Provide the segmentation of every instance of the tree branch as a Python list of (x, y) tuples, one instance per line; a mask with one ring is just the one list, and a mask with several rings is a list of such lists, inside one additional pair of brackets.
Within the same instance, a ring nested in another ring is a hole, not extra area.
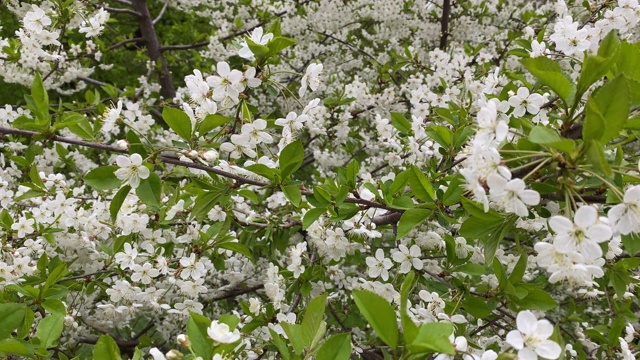
[(111, 13), (119, 13), (128, 14), (139, 18), (143, 15), (142, 14), (136, 11), (130, 9), (116, 8), (109, 7), (105, 6), (96, 5), (93, 5), (98, 8), (102, 8), (106, 11), (107, 11)]
[(160, 12), (152, 22), (154, 26), (160, 19), (161, 19), (165, 12), (168, 6), (169, 0), (165, 0), (164, 4)]
[(159, 77), (159, 82), (161, 86), (161, 96), (166, 99), (170, 99), (174, 98), (176, 94), (175, 89), (167, 63), (162, 54), (158, 37), (155, 30), (147, 4), (147, 0), (133, 0), (133, 8), (142, 15), (138, 19), (138, 23), (142, 36), (145, 40), (148, 55), (151, 61), (160, 62), (161, 69), (158, 73)]
[(107, 49), (109, 50), (113, 50), (118, 48), (129, 43), (133, 43), (144, 42), (144, 38), (140, 37), (135, 37), (137, 38), (132, 38), (124, 40), (112, 45)]
[(446, 50), (449, 33), (449, 27), (451, 7), (451, 0), (444, 0), (443, 5), (443, 12), (441, 20), (441, 35), (440, 42), (439, 46), (440, 50)]
[(160, 52), (175, 50), (185, 50), (194, 49), (207, 46), (210, 44), (210, 41), (204, 41), (206, 42), (202, 42), (186, 45), (169, 45), (160, 47)]

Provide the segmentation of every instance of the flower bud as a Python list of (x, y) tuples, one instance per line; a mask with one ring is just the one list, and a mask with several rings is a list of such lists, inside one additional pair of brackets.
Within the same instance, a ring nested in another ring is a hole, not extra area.
[(196, 159), (199, 155), (197, 151), (193, 150), (186, 150), (185, 152), (184, 150), (184, 155), (190, 159)]
[(171, 360), (180, 360), (184, 358), (184, 355), (177, 350), (173, 349), (166, 354), (166, 359)]
[(129, 148), (129, 144), (126, 140), (120, 139), (121, 140), (117, 140), (115, 144), (117, 148), (121, 149), (122, 150), (126, 150)]
[(217, 160), (219, 155), (217, 151), (213, 150), (209, 150), (201, 154), (202, 159), (203, 159), (207, 162), (212, 162), (216, 160)]
[(187, 335), (183, 334), (179, 334), (177, 337), (177, 343), (182, 346), (187, 347), (189, 347), (191, 344)]

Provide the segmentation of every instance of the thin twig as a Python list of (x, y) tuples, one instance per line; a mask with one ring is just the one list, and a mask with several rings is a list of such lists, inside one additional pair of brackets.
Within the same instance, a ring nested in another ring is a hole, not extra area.
[(152, 22), (154, 26), (160, 19), (161, 19), (165, 12), (168, 6), (169, 0), (165, 0), (164, 4), (160, 12), (154, 20)]

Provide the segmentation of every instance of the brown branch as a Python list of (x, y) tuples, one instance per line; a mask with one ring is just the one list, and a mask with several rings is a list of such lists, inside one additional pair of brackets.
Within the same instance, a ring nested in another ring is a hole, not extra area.
[(260, 290), (264, 288), (264, 284), (261, 284), (246, 288), (233, 289), (223, 295), (215, 297), (210, 300), (211, 302), (216, 301), (224, 300), (236, 297), (242, 295)]
[(164, 4), (159, 14), (154, 18), (152, 22), (154, 26), (161, 18), (162, 18), (168, 6), (169, 2), (169, 0), (165, 0), (164, 3)]
[(373, 223), (377, 226), (389, 225), (390, 224), (395, 224), (399, 221), (401, 216), (403, 212), (401, 211), (396, 211), (394, 212), (388, 212), (384, 214), (376, 216), (372, 219), (372, 223)]
[(109, 50), (113, 50), (118, 48), (129, 43), (135, 43), (144, 42), (144, 38), (140, 37), (135, 37), (137, 38), (132, 38), (124, 40), (112, 45), (107, 49)]
[(205, 41), (203, 42), (195, 43), (187, 45), (169, 45), (160, 47), (160, 52), (175, 50), (185, 50), (194, 49), (207, 46), (210, 44), (210, 41)]
[(111, 13), (117, 13), (128, 14), (139, 18), (143, 15), (141, 13), (130, 9), (116, 8), (109, 7), (105, 6), (101, 6), (95, 3), (94, 7), (98, 8), (102, 8), (106, 11), (107, 11)]
[(444, 0), (443, 5), (443, 12), (441, 20), (441, 35), (440, 42), (439, 46), (440, 50), (446, 50), (449, 33), (449, 27), (451, 7), (451, 0)]
[(87, 274), (78, 275), (67, 277), (57, 281), (57, 283), (59, 283), (72, 280), (82, 279), (86, 279), (91, 277), (97, 275), (108, 273), (115, 273), (114, 270), (101, 270), (96, 272)]
[[(155, 158), (161, 162), (176, 165), (206, 171), (227, 178), (235, 180), (241, 184), (253, 185), (261, 187), (266, 187), (270, 185), (269, 183), (251, 179), (209, 166), (194, 162), (193, 163), (182, 161), (178, 158), (173, 156), (162, 155)], [(118, 153), (128, 153), (128, 151), (115, 146), (56, 135), (49, 135), (47, 140), (98, 149)], [(396, 211), (398, 210), (376, 202), (355, 198), (346, 198), (344, 202), (362, 205), (366, 207), (385, 209), (391, 211)], [(7, 134), (18, 135), (30, 137), (37, 136), (42, 134), (38, 132), (4, 127), (0, 127), (0, 136)], [(301, 195), (313, 195), (313, 192), (309, 190), (302, 190)]]
[(147, 4), (147, 0), (134, 0), (132, 4), (134, 8), (140, 15), (138, 18), (138, 23), (142, 36), (145, 40), (148, 55), (151, 61), (159, 62), (161, 68), (158, 73), (161, 87), (160, 93), (163, 98), (168, 99), (174, 98), (176, 94), (175, 89), (167, 63), (162, 54), (159, 40), (153, 24), (151, 16)]

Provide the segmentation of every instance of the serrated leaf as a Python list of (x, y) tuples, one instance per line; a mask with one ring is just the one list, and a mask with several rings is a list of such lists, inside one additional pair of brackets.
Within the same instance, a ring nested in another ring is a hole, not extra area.
[(393, 308), (386, 299), (372, 292), (361, 290), (354, 290), (352, 295), (357, 306), (361, 313), (371, 326), (378, 336), (382, 340), (393, 349), (397, 348), (399, 336), (395, 310)]
[(530, 72), (542, 83), (546, 85), (550, 88), (566, 103), (571, 103), (575, 91), (571, 81), (563, 72), (559, 64), (552, 60), (544, 56), (520, 60), (521, 62), (526, 69)]
[(299, 185), (295, 184), (291, 184), (293, 185), (285, 185), (280, 187), (287, 198), (295, 207), (299, 207), (302, 199), (301, 192)]
[(299, 169), (304, 159), (304, 149), (302, 143), (299, 141), (295, 141), (286, 146), (281, 152), (279, 158), (279, 166), (281, 174), (282, 179), (286, 179), (297, 170)]
[(350, 359), (351, 353), (351, 337), (349, 333), (344, 333), (340, 334), (336, 334), (329, 337), (320, 347), (315, 354), (315, 358), (318, 360), (346, 360)]
[(102, 166), (104, 167), (99, 167), (88, 172), (84, 177), (84, 181), (89, 185), (95, 189), (102, 191), (107, 190), (111, 190), (120, 187), (122, 181), (115, 176), (115, 171), (120, 167), (116, 166)]
[(171, 129), (183, 139), (187, 142), (191, 140), (192, 123), (190, 118), (184, 111), (170, 107), (164, 107), (162, 115), (164, 120)]
[(51, 314), (51, 315), (44, 317), (39, 323), (36, 330), (36, 335), (39, 340), (41, 344), (44, 348), (48, 348), (52, 346), (57, 342), (61, 335), (63, 329), (64, 323), (64, 315), (60, 314)]
[(419, 225), (424, 221), (431, 215), (432, 211), (427, 209), (410, 209), (412, 210), (407, 210), (402, 214), (398, 223), (397, 234), (397, 240), (403, 237), (407, 234), (413, 229)]
[(117, 218), (117, 215), (131, 189), (130, 185), (125, 185), (120, 189), (112, 199), (109, 207), (110, 211), (111, 219), (115, 222)]
[(152, 208), (158, 209), (160, 207), (160, 203), (162, 194), (162, 183), (160, 177), (154, 172), (150, 172), (149, 178), (141, 180), (139, 185), (136, 189), (136, 193), (140, 199), (144, 203), (148, 206)]
[(98, 340), (94, 348), (93, 355), (93, 360), (121, 360), (120, 350), (116, 342), (108, 335), (102, 335)]
[(630, 109), (629, 90), (627, 83), (623, 75), (619, 76), (605, 84), (590, 96), (587, 102), (585, 110), (586, 114), (582, 132), (584, 140), (599, 140), (603, 145), (619, 136), (628, 118)]
[(393, 126), (399, 131), (407, 134), (411, 134), (412, 132), (411, 128), (411, 124), (403, 114), (395, 112), (391, 112), (391, 117), (390, 121)]
[(321, 216), (327, 211), (326, 208), (313, 208), (306, 212), (303, 218), (303, 229), (305, 230), (310, 226)]
[(9, 336), (22, 322), (24, 318), (25, 314), (25, 304), (8, 303), (0, 304), (0, 339)]
[(210, 114), (205, 117), (202, 121), (199, 126), (198, 131), (200, 135), (205, 135), (213, 129), (228, 123), (231, 121), (231, 118), (227, 117), (217, 114)]

